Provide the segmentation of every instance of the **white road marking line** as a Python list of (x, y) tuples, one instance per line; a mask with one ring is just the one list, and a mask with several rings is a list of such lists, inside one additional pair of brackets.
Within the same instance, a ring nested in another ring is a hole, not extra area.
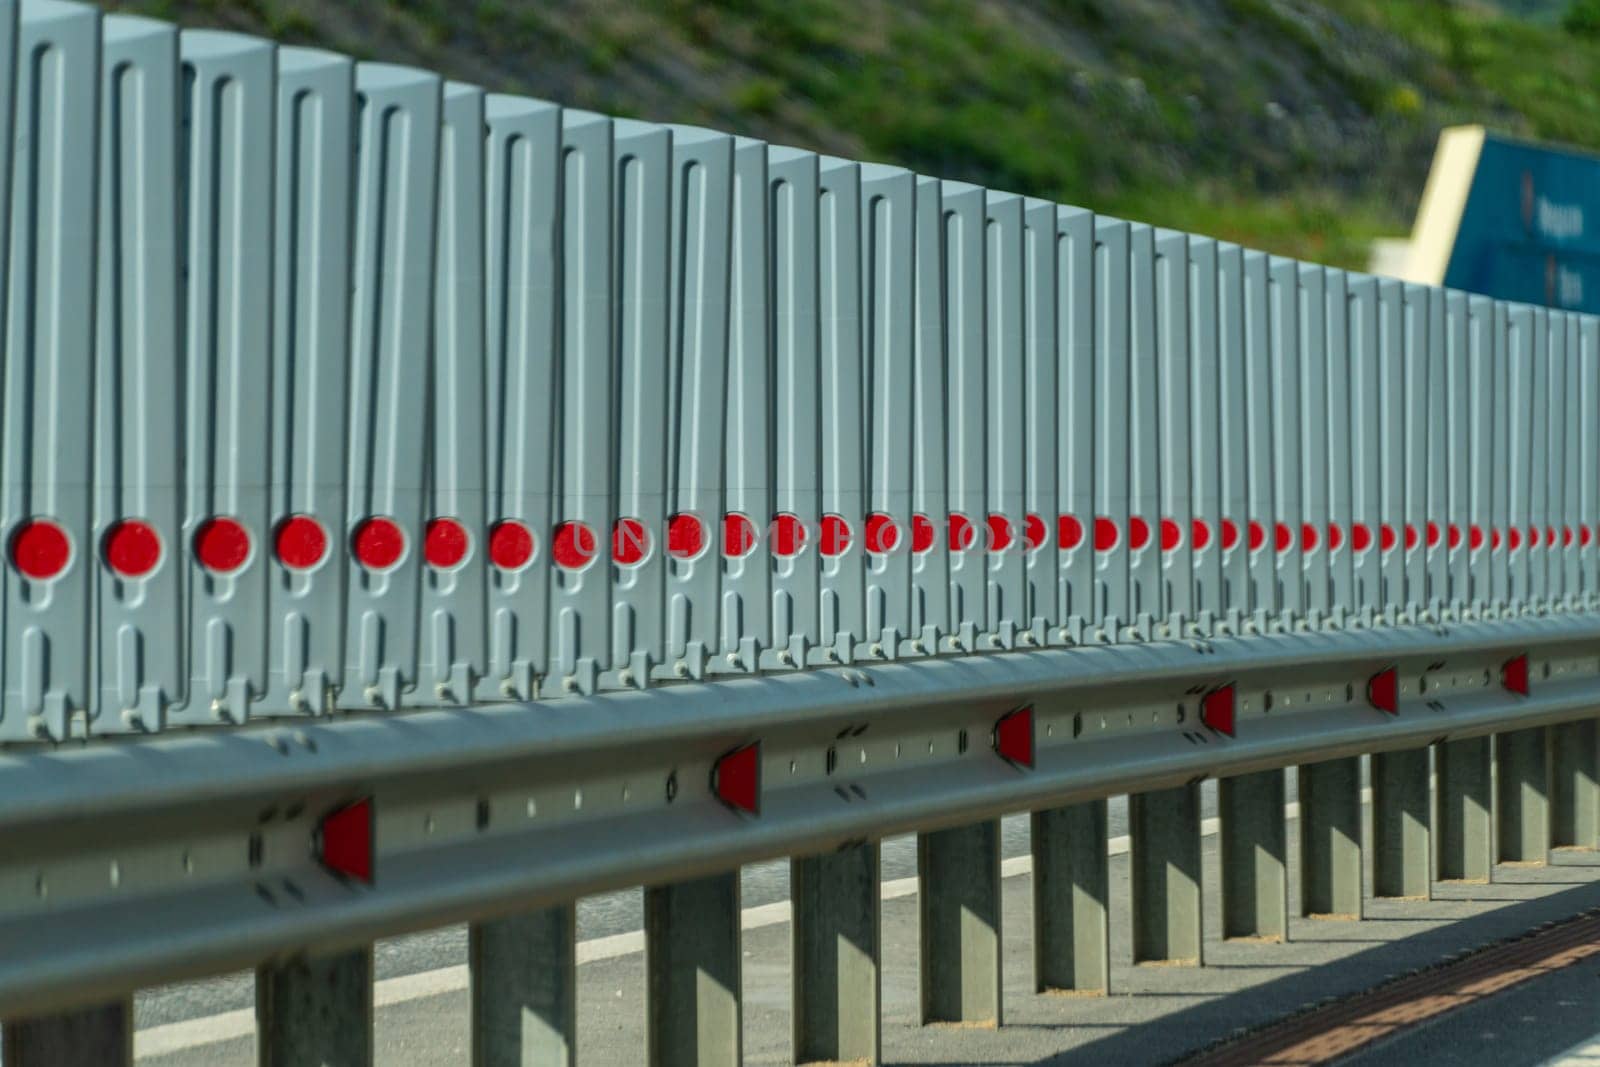
[(1596, 1034), (1559, 1054), (1545, 1061), (1538, 1067), (1600, 1067), (1600, 1034)]

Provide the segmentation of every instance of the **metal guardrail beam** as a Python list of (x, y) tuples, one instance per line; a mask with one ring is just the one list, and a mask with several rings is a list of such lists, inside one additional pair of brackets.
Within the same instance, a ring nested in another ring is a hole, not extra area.
[[(519, 912), (629, 885), (680, 882), (767, 858), (822, 852), (846, 842), (966, 824), (976, 819), (1368, 751), (1384, 751), (1583, 718), (1600, 706), (1600, 619), (1548, 617), (1411, 628), (1025, 652), (607, 694), (518, 708), (430, 712), (0, 756), (0, 799), (10, 814), (0, 837), (0, 1014), (19, 1017), (92, 1002), (137, 986), (345, 947), (429, 926)], [(376, 810), (372, 884), (330, 873), (316, 856), (319, 818), (357, 797), (370, 797)], [(760, 742), (759, 815), (730, 812), (709, 787), (719, 757)], [(1033, 708), (1033, 767), (1002, 760), (992, 748), (995, 722), (1023, 704)], [(1201, 696), (1231, 682), (1238, 708), (1232, 738), (1199, 723)], [(1369, 706), (1363, 681), (1392, 666), (1401, 680), (1395, 715)], [(1498, 665), (1519, 653), (1530, 656), (1530, 695), (1503, 688)]]

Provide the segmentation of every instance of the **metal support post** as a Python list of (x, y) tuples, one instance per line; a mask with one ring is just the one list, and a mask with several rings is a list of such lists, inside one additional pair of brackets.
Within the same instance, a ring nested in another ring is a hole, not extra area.
[(1287, 833), (1285, 815), (1285, 773), (1273, 770), (1219, 780), (1218, 789), (1220, 835), (1222, 934), (1224, 938), (1246, 937), (1282, 941), (1288, 938)]
[(1594, 849), (1600, 845), (1600, 754), (1597, 750), (1597, 722), (1593, 718), (1551, 727), (1553, 819), (1552, 824), (1552, 842), (1553, 846)]
[(1377, 753), (1371, 757), (1373, 888), (1374, 898), (1429, 899), (1431, 890), (1429, 749), (1424, 748), (1406, 751)]
[(307, 1063), (324, 1067), (369, 1067), (373, 1062), (372, 1024), (373, 1002), (373, 966), (371, 946), (338, 955), (296, 959), (285, 964), (260, 968), (257, 973), (256, 994), (259, 1063), (264, 1067), (298, 1067)]
[(132, 1014), (131, 997), (94, 1007), (55, 1015), (6, 1021), (0, 1029), (0, 1061), (7, 1067), (58, 1067), (77, 1064), (103, 1064), (113, 1067), (132, 1063)]
[(1103, 799), (1032, 814), (1031, 825), (1035, 984), (1036, 992), (1066, 991), (1103, 994), (1109, 991), (1109, 873), (1107, 831), (1107, 802)]
[(737, 1067), (742, 1057), (740, 894), (738, 871), (693, 881), (645, 889), (645, 916), (647, 985), (647, 1061), (654, 1067)]
[(471, 984), (473, 1062), (476, 1067), (568, 1067), (575, 1063), (576, 1013), (575, 907), (569, 904), (471, 925), (469, 936)]
[(1362, 857), (1360, 761), (1358, 756), (1298, 767), (1298, 798), (1301, 887), (1300, 916), (1335, 919), (1359, 919), (1362, 914)]
[(1547, 862), (1550, 841), (1548, 731), (1539, 727), (1496, 735), (1498, 823), (1498, 861), (1505, 863), (1526, 863), (1541, 864)]
[(1201, 841), (1199, 788), (1197, 783), (1157, 792), (1129, 796), (1129, 810), (1133, 962), (1163, 962), (1202, 963)]
[(794, 1062), (799, 1063), (848, 1061), (877, 1064), (880, 1054), (880, 1003), (879, 846), (876, 842), (846, 847), (832, 854), (792, 859), (791, 870), (793, 961), (792, 1011)]
[(1000, 823), (996, 820), (920, 835), (918, 844), (921, 966), (921, 1022), (955, 1022), (1000, 1025), (1002, 1017), (1001, 980), (1001, 937)]
[(1486, 736), (1446, 742), (1435, 747), (1437, 877), (1442, 880), (1490, 881), (1493, 862), (1493, 813), (1490, 739)]

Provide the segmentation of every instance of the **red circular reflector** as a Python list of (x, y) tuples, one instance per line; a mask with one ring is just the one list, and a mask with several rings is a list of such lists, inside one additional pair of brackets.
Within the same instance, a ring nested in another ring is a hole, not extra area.
[(1200, 550), (1209, 546), (1211, 539), (1211, 530), (1208, 523), (1201, 519), (1193, 519), (1191, 525), (1191, 541), (1194, 548)]
[(1024, 535), (1026, 544), (1029, 550), (1037, 550), (1045, 544), (1048, 534), (1047, 525), (1042, 517), (1036, 514), (1027, 514), (1025, 522), (1025, 530)]
[(1437, 547), (1441, 541), (1442, 532), (1438, 522), (1430, 520), (1426, 525), (1426, 534), (1427, 544), (1430, 548)]
[(424, 530), (424, 557), (429, 564), (438, 569), (448, 569), (457, 566), (466, 558), (470, 545), (469, 536), (464, 526), (456, 519), (440, 517), (429, 521)]
[(1528, 544), (1530, 548), (1537, 547), (1539, 543), (1540, 537), (1539, 527), (1531, 526), (1528, 529)]
[(732, 512), (724, 515), (723, 532), (723, 555), (734, 558), (741, 558), (753, 551), (756, 545), (757, 535), (755, 524), (746, 516), (740, 513)]
[(986, 517), (989, 541), (988, 550), (992, 552), (1004, 551), (1010, 548), (1014, 542), (1013, 526), (1009, 519), (1002, 515), (995, 513), (991, 513)]
[(1520, 529), (1512, 526), (1508, 531), (1508, 540), (1510, 550), (1515, 551), (1520, 549), (1522, 541), (1522, 534)]
[(1248, 525), (1249, 535), (1248, 547), (1252, 552), (1260, 550), (1266, 543), (1266, 532), (1262, 523), (1257, 520), (1251, 520)]
[(885, 554), (890, 552), (898, 545), (899, 529), (891, 516), (880, 511), (868, 514), (865, 525), (865, 547), (868, 552), (876, 554)]
[(319, 564), (326, 555), (328, 539), (325, 529), (316, 519), (306, 515), (292, 515), (283, 521), (278, 527), (274, 541), (274, 550), (279, 560), (284, 566), (297, 570), (307, 570)]
[(614, 522), (612, 537), (612, 554), (614, 562), (622, 566), (636, 565), (645, 559), (649, 548), (649, 533), (645, 523), (635, 517), (620, 517)]
[(570, 520), (557, 525), (552, 534), (551, 556), (558, 565), (566, 569), (578, 569), (590, 563), (598, 553), (598, 543), (593, 531), (586, 523)]
[(804, 527), (799, 517), (791, 513), (779, 513), (774, 517), (771, 536), (773, 555), (782, 558), (794, 557), (804, 548), (806, 538)]
[(234, 519), (226, 517), (214, 517), (202, 523), (195, 534), (194, 548), (198, 561), (209, 570), (219, 573), (231, 573), (241, 568), (247, 560), (250, 552), (250, 536), (244, 526)]
[(1129, 534), (1130, 548), (1134, 550), (1141, 550), (1149, 544), (1151, 537), (1151, 532), (1148, 524), (1144, 518), (1137, 516), (1132, 516), (1129, 520)]
[(1301, 546), (1303, 552), (1310, 553), (1318, 547), (1319, 539), (1317, 528), (1309, 523), (1303, 523), (1301, 533)]
[(1574, 538), (1573, 529), (1569, 526), (1564, 526), (1562, 533), (1562, 542), (1564, 547), (1569, 547), (1573, 544)]
[(821, 518), (820, 543), (820, 551), (823, 556), (836, 557), (847, 551), (851, 544), (852, 534), (849, 524), (843, 517), (835, 514), (826, 514)]
[(141, 577), (151, 572), (160, 560), (161, 542), (154, 528), (140, 520), (123, 520), (114, 524), (106, 534), (104, 546), (105, 560), (110, 569), (119, 576), (131, 578)]
[(948, 530), (949, 544), (952, 551), (965, 551), (972, 547), (976, 538), (976, 533), (970, 520), (962, 513), (950, 513), (948, 521)]
[(1063, 514), (1058, 517), (1058, 545), (1064, 550), (1077, 548), (1082, 542), (1084, 537), (1084, 530), (1082, 522), (1075, 516), (1068, 514)]
[(1419, 546), (1421, 537), (1417, 527), (1413, 524), (1406, 524), (1405, 528), (1405, 543), (1407, 551), (1413, 550)]
[(1351, 530), (1352, 538), (1352, 547), (1355, 552), (1365, 552), (1372, 546), (1372, 537), (1370, 529), (1365, 523), (1354, 523)]
[(1498, 551), (1501, 547), (1503, 542), (1501, 532), (1498, 528), (1491, 529), (1491, 545), (1492, 549)]
[(1115, 547), (1118, 541), (1118, 531), (1115, 522), (1107, 517), (1096, 517), (1094, 524), (1094, 546), (1097, 551), (1108, 551)]
[(488, 548), (490, 561), (497, 567), (504, 570), (517, 570), (527, 565), (533, 557), (534, 543), (531, 531), (523, 524), (515, 520), (504, 520), (494, 525), (490, 532)]
[(1342, 527), (1336, 523), (1329, 523), (1327, 530), (1328, 548), (1332, 551), (1336, 551), (1342, 547), (1344, 537)]
[(1584, 525), (1579, 528), (1579, 538), (1581, 546), (1588, 546), (1592, 538), (1592, 531), (1591, 527)]
[(1557, 540), (1557, 535), (1554, 526), (1546, 527), (1546, 544), (1551, 547), (1555, 547)]
[[(667, 532), (667, 553), (677, 559), (688, 559), (696, 557), (704, 551), (708, 540), (706, 526), (698, 516), (687, 513), (680, 513), (669, 517)], [(643, 548), (640, 553), (642, 559)]]
[(1237, 524), (1231, 519), (1223, 519), (1221, 523), (1223, 549), (1231, 551), (1238, 545), (1240, 536)]
[(1448, 526), (1447, 536), (1448, 548), (1452, 550), (1458, 549), (1462, 542), (1462, 533), (1458, 524), (1452, 523)]
[(1293, 536), (1290, 528), (1287, 523), (1279, 522), (1275, 524), (1275, 548), (1277, 552), (1282, 553), (1289, 551), (1293, 544)]
[(1380, 526), (1379, 541), (1381, 550), (1385, 552), (1391, 551), (1398, 545), (1398, 536), (1392, 525), (1385, 523)]
[(1175, 550), (1181, 545), (1181, 528), (1177, 521), (1170, 518), (1163, 518), (1160, 525), (1161, 529), (1161, 544), (1163, 551), (1170, 552)]
[(379, 516), (367, 519), (358, 526), (353, 539), (354, 552), (359, 562), (369, 569), (382, 570), (392, 567), (403, 557), (405, 546), (404, 535), (400, 527), (391, 519)]
[(1473, 551), (1479, 550), (1483, 547), (1485, 539), (1483, 529), (1478, 524), (1471, 524), (1468, 530), (1468, 542), (1469, 548)]
[(923, 514), (918, 513), (913, 515), (912, 525), (913, 551), (919, 554), (926, 553), (932, 549), (935, 542), (936, 532), (934, 524), (930, 518)]

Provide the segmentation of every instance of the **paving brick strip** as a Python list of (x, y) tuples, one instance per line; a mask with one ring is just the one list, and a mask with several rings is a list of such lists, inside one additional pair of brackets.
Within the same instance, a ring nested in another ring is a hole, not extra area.
[(1516, 939), (1500, 943), (1292, 1017), (1179, 1061), (1183, 1067), (1235, 1067), (1256, 1064), (1303, 1067), (1332, 1063), (1374, 1043), (1458, 1009), (1471, 1005), (1522, 983), (1578, 963), (1600, 953), (1600, 911), (1590, 911)]

